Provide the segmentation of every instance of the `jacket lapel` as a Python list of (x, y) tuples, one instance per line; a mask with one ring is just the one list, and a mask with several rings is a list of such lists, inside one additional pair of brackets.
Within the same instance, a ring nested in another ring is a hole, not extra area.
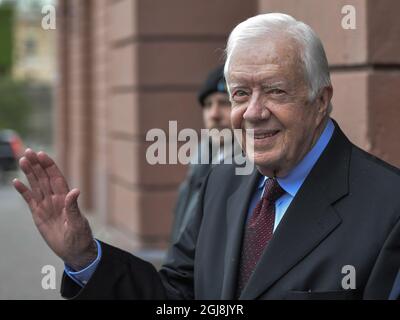
[(257, 169), (254, 169), (253, 173), (247, 176), (243, 176), (240, 184), (237, 190), (228, 198), (227, 205), (226, 219), (227, 233), (225, 257), (224, 263), (225, 267), (221, 297), (223, 300), (233, 299), (235, 294), (237, 273), (241, 248), (243, 227), (246, 217), (246, 213), (248, 209), (249, 203), (260, 174)]
[(348, 193), (348, 170), (352, 146), (335, 122), (335, 131), (331, 140), (293, 200), (275, 232), (273, 237), (263, 254), (254, 272), (247, 285), (242, 292), (240, 299), (255, 299), (267, 290), (280, 278), (299, 262), (316, 247), (340, 224), (341, 220), (331, 204)]

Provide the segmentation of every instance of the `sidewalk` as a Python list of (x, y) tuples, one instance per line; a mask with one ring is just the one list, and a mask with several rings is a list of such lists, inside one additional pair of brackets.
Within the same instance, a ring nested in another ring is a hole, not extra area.
[[(60, 286), (63, 269), (63, 264), (61, 260), (52, 253), (37, 231), (32, 220), (29, 210), (20, 196), (9, 183), (7, 186), (0, 185), (0, 295), (0, 299), (62, 299), (59, 293)], [(41, 273), (42, 269), (46, 265), (51, 265), (55, 267), (56, 273), (56, 289), (44, 290), (41, 285), (42, 279), (45, 275)]]

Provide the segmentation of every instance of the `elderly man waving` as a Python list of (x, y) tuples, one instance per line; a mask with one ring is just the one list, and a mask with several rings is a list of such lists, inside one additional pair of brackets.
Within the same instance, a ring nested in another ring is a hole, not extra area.
[(37, 154), (29, 149), (20, 164), (28, 179), (32, 189), (15, 180), (14, 185), (30, 206), (37, 227), (53, 251), (66, 262), (66, 270), (61, 291), (66, 298), (205, 299), (388, 299), (400, 265), (400, 198), (398, 194), (400, 179), (399, 170), (354, 146), (330, 117), (332, 89), (326, 56), (320, 40), (309, 26), (285, 14), (263, 14), (251, 18), (237, 25), (228, 39), (225, 75), (232, 104), (231, 120), (234, 129), (243, 128), (244, 147), (257, 167), (249, 176), (235, 175), (234, 165), (215, 166), (204, 182), (197, 211), (177, 243), (170, 248), (167, 260), (159, 272), (146, 262), (118, 249), (94, 239), (89, 226), (75, 202), (79, 193), (76, 188), (70, 191), (63, 177), (52, 160), (44, 153)]

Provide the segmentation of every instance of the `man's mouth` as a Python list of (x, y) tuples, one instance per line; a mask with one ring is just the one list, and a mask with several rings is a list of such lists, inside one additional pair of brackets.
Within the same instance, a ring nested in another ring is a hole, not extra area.
[(266, 131), (258, 132), (256, 130), (254, 133), (254, 139), (256, 140), (260, 140), (273, 137), (278, 134), (280, 130), (270, 130)]

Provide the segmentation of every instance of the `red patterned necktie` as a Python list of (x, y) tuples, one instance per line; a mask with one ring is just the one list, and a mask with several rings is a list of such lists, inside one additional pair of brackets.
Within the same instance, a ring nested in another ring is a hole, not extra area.
[(241, 257), (238, 276), (237, 297), (238, 298), (253, 272), (266, 246), (272, 238), (275, 218), (275, 203), (285, 192), (276, 180), (277, 179), (272, 179), (267, 179), (263, 196), (259, 201), (254, 209), (252, 214), (247, 223), (243, 240), (242, 245)]

